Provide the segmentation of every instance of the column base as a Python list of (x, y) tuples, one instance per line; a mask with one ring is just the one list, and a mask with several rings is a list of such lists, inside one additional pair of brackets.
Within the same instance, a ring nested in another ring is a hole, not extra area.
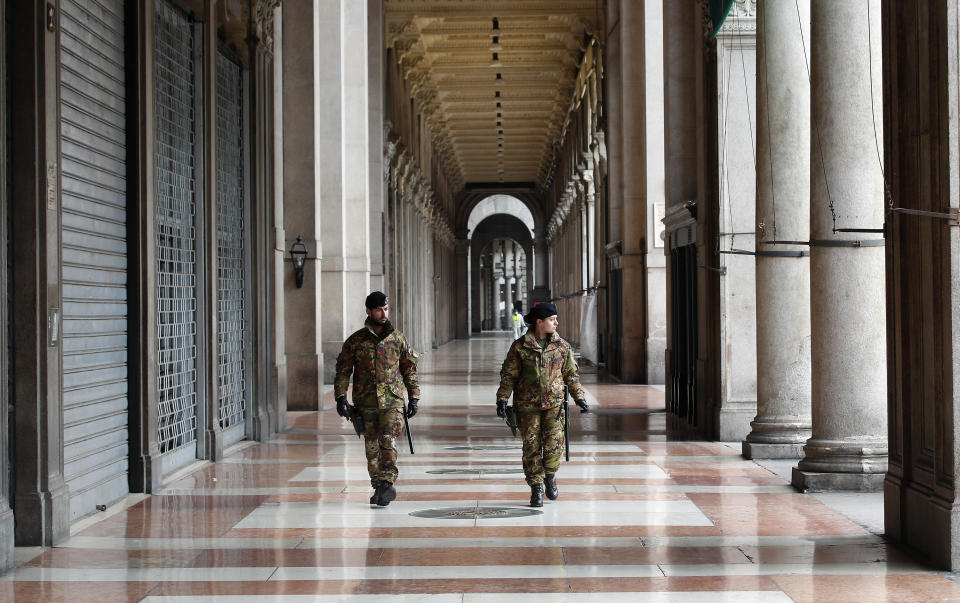
[(14, 566), (14, 516), (12, 511), (4, 498), (0, 498), (0, 534), (0, 573)]
[(746, 459), (798, 459), (803, 458), (803, 443), (772, 443), (752, 442), (747, 439), (742, 441), (742, 456)]
[(750, 421), (756, 414), (756, 401), (726, 401), (723, 406), (717, 411), (716, 432), (713, 437), (719, 441), (732, 442), (743, 440), (750, 431)]
[(794, 467), (792, 473), (792, 485), (801, 492), (825, 492), (842, 491), (865, 492), (882, 492), (885, 474), (881, 473), (834, 473), (828, 472), (824, 473), (807, 471)]

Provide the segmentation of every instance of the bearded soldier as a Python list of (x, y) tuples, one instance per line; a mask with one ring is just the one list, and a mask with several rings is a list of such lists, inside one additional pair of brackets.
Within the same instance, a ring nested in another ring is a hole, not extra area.
[[(401, 435), (404, 423), (403, 389), (407, 390), (409, 402), (406, 408), (406, 417), (411, 418), (417, 413), (420, 394), (416, 369), (419, 356), (409, 345), (402, 333), (396, 330), (388, 319), (389, 309), (386, 294), (375, 290), (365, 300), (367, 318), (364, 327), (351, 335), (345, 342), (337, 359), (334, 391), (339, 415), (348, 419), (359, 410), (362, 414), (364, 438), (368, 472), (374, 492), (369, 504), (385, 506), (396, 498), (397, 460), (397, 440)], [(347, 391), (352, 373), (353, 377), (352, 406), (347, 401)]]
[(522, 460), (527, 483), (531, 488), (530, 507), (542, 507), (544, 490), (549, 500), (556, 500), (559, 494), (555, 478), (564, 452), (564, 388), (565, 384), (582, 413), (588, 410), (584, 390), (579, 381), (578, 369), (570, 344), (557, 335), (557, 307), (550, 303), (539, 303), (523, 318), (530, 327), (524, 336), (514, 341), (502, 365), (500, 385), (496, 395), (497, 416), (506, 418), (508, 400), (512, 392), (522, 438), (523, 455)]

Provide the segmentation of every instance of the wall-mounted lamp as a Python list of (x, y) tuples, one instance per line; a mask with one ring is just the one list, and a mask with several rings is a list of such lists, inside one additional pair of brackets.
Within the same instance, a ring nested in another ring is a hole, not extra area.
[(301, 288), (303, 284), (304, 276), (304, 268), (308, 253), (307, 247), (303, 241), (302, 236), (298, 235), (295, 240), (289, 251), (295, 273), (296, 287)]

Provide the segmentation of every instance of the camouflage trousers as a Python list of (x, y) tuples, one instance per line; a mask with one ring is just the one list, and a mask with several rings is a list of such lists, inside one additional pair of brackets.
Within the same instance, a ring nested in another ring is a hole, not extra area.
[(527, 484), (532, 486), (543, 483), (545, 476), (551, 476), (556, 473), (563, 457), (565, 448), (562, 407), (542, 411), (519, 414), (519, 426), (522, 438), (523, 452), (522, 462)]
[(374, 487), (381, 481), (395, 482), (398, 475), (396, 464), (398, 454), (396, 441), (401, 437), (403, 429), (402, 407), (387, 410), (373, 409), (363, 409), (365, 451), (369, 476)]

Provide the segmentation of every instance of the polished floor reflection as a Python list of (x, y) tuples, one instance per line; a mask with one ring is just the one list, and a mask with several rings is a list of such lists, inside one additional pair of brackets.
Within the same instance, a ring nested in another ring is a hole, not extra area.
[(423, 600), (440, 602), (514, 601), (527, 592), (529, 601), (632, 600), (671, 601), (960, 601), (960, 587), (811, 497), (796, 493), (782, 478), (741, 457), (735, 448), (719, 443), (690, 441), (667, 430), (661, 388), (612, 384), (585, 370), (584, 379), (595, 414), (571, 413), (571, 457), (558, 474), (560, 497), (535, 514), (518, 516), (530, 494), (520, 470), (520, 444), (492, 411), (499, 364), (510, 341), (491, 336), (449, 344), (425, 356), (421, 368), (423, 395), (420, 414), (412, 420), (416, 455), (402, 450), (397, 500), (385, 508), (372, 508), (361, 444), (348, 425), (332, 411), (289, 414), (289, 431), (266, 443), (240, 445), (223, 462), (209, 465), (169, 485), (162, 493), (108, 512), (102, 521), (75, 529), (70, 540), (51, 550), (18, 549), (19, 567), (0, 578), (0, 601), (231, 601)]

